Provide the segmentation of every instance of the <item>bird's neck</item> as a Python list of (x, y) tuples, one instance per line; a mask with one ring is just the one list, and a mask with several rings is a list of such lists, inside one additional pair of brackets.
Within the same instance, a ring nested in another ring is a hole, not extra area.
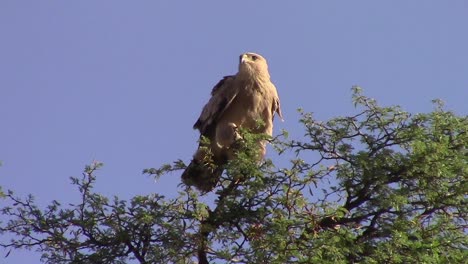
[(255, 83), (270, 82), (270, 76), (268, 72), (256, 72), (248, 70), (244, 70), (246, 71), (239, 71), (239, 74), (238, 72), (237, 77), (240, 81), (248, 83)]
[(250, 76), (245, 76), (241, 75), (236, 78), (238, 83), (241, 90), (243, 90), (248, 93), (257, 92), (263, 94), (268, 87), (266, 85), (270, 83), (270, 79), (269, 76), (262, 76), (258, 75)]

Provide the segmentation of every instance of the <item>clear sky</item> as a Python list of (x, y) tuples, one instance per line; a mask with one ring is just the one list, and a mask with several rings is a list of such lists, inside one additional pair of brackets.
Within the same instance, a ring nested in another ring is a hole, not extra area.
[[(400, 105), (411, 113), (432, 111), (431, 99), (444, 99), (448, 108), (461, 115), (468, 114), (468, 1), (461, 0), (441, 1), (422, 0), (416, 1), (289, 1), (290, 5), (274, 1), (77, 1), (5, 1), (0, 1), (0, 148), (0, 185), (22, 196), (32, 193), (42, 206), (55, 199), (69, 203), (77, 200), (77, 192), (70, 184), (69, 176), (80, 176), (85, 165), (97, 160), (104, 162), (104, 168), (98, 172), (96, 190), (106, 195), (117, 195), (124, 198), (156, 192), (168, 195), (175, 193), (180, 182), (180, 174), (167, 175), (157, 182), (141, 173), (144, 168), (157, 167), (180, 158), (188, 162), (196, 148), (198, 135), (192, 128), (213, 86), (222, 76), (236, 73), (239, 54), (248, 51), (260, 53), (268, 59), (272, 78), (280, 95), (285, 122), (276, 122), (275, 132), (286, 128), (294, 138), (303, 134), (298, 122), (297, 108), (302, 107), (320, 119), (353, 113), (350, 88), (354, 85), (362, 86), (366, 95), (374, 98), (383, 105)], [(38, 254), (25, 251), (13, 251), (6, 260), (0, 249), (0, 263), (38, 263)]]

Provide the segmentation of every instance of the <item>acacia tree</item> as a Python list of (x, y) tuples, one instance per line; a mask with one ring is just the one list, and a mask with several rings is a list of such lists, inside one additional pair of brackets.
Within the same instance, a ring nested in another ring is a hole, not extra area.
[[(288, 139), (285, 133), (271, 140), (280, 157), (293, 156), (285, 167), (275, 166), (270, 159), (260, 164), (256, 160), (256, 142), (265, 136), (245, 132), (236, 159), (228, 164), (219, 184), (213, 192), (214, 201), (208, 204), (200, 201), (201, 194), (189, 187), (182, 186), (176, 199), (169, 199), (157, 194), (135, 197), (128, 201), (116, 197), (108, 198), (94, 192), (95, 172), (102, 164), (97, 163), (87, 166), (81, 178), (71, 178), (81, 195), (80, 201), (73, 205), (63, 205), (57, 200), (43, 210), (35, 204), (33, 197), (19, 198), (9, 190), (3, 200), (1, 232), (13, 238), (0, 240), (4, 248), (24, 248), (40, 251), (44, 263), (326, 263), (461, 263), (468, 258), (466, 229), (467, 205), (466, 201), (468, 166), (468, 118), (445, 110), (436, 101), (436, 109), (431, 113), (411, 115), (397, 107), (381, 107), (373, 100), (363, 96), (357, 87), (352, 97), (358, 113), (354, 115), (334, 118), (325, 122), (316, 121), (311, 114), (302, 112), (300, 121), (305, 131), (304, 138)], [(157, 169), (148, 169), (144, 172), (157, 177), (186, 168), (181, 160), (169, 165), (165, 165)]]

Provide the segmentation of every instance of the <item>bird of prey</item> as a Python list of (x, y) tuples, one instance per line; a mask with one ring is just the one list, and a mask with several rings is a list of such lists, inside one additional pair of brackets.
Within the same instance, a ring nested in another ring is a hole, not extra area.
[[(280, 102), (275, 85), (271, 82), (266, 59), (258, 54), (249, 52), (240, 55), (238, 73), (231, 76), (226, 76), (215, 85), (211, 92), (211, 98), (204, 107), (200, 116), (192, 128), (200, 131), (200, 144), (190, 163), (182, 175), (182, 180), (185, 184), (194, 186), (201, 191), (207, 192), (213, 189), (217, 183), (223, 171), (223, 165), (235, 157), (233, 150), (236, 142), (241, 137), (238, 133), (239, 128), (246, 129), (254, 133), (260, 133), (272, 136), (273, 122), (275, 112), (282, 119)], [(262, 158), (265, 154), (266, 142), (260, 142), (259, 147)], [(203, 142), (202, 138), (208, 139), (209, 143)], [(259, 126), (259, 121), (264, 124)]]

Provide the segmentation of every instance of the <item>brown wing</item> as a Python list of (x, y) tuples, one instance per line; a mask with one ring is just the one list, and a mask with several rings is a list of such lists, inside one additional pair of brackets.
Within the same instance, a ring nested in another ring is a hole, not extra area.
[(238, 91), (233, 85), (234, 76), (226, 76), (216, 84), (212, 90), (211, 94), (212, 96), (208, 102), (204, 107), (200, 116), (192, 128), (198, 129), (202, 135), (206, 135), (207, 131), (217, 122), (224, 112), (230, 105), (237, 96)]
[(273, 87), (274, 97), (272, 109), (272, 113), (274, 114), (276, 112), (281, 120), (283, 121), (282, 111), (281, 110), (280, 100), (275, 86), (272, 83)]

